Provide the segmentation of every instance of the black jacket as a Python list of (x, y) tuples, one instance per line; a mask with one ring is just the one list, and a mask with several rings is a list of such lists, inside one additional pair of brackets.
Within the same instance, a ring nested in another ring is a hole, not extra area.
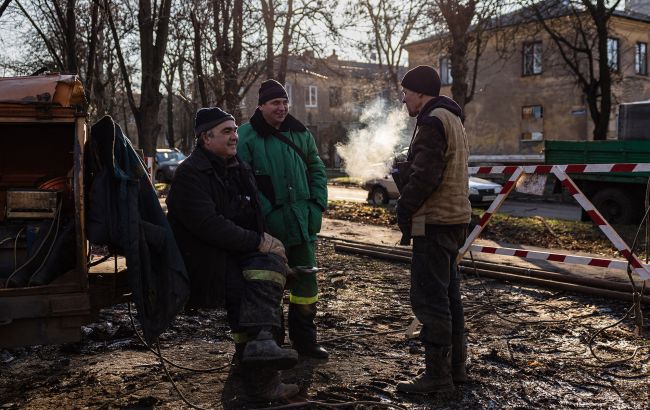
[(225, 295), (224, 282), (226, 273), (241, 272), (241, 256), (257, 250), (263, 231), (263, 217), (261, 213), (254, 180), (250, 167), (236, 157), (228, 163), (198, 146), (178, 168), (167, 199), (168, 217), (190, 276), (190, 300), (188, 305), (194, 307), (218, 307), (223, 305)]
[(107, 245), (126, 257), (129, 283), (132, 291), (132, 298), (137, 307), (138, 318), (142, 325), (145, 339), (151, 343), (166, 329), (184, 305), (189, 295), (188, 276), (172, 232), (163, 212), (154, 189), (147, 175), (145, 166), (120, 128), (110, 116), (106, 116), (92, 126), (91, 135), (86, 144), (85, 152), (86, 230), (88, 240), (93, 243)]

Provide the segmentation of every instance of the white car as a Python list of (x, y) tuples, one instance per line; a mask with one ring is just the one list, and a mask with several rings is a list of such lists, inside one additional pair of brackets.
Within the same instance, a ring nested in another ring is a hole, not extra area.
[[(383, 178), (373, 179), (364, 183), (363, 188), (368, 191), (368, 202), (376, 204), (386, 204), (391, 200), (396, 199), (400, 196), (393, 178), (389, 175), (385, 175)], [(495, 199), (497, 194), (501, 191), (502, 185), (481, 178), (469, 176), (469, 199), (473, 206), (489, 205)]]

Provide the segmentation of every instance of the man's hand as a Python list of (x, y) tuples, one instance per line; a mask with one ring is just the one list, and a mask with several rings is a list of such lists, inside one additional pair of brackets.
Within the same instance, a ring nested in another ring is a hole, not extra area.
[(397, 223), (399, 228), (402, 233), (402, 237), (400, 241), (400, 245), (410, 245), (411, 239), (411, 213), (402, 206), (400, 206), (398, 201), (396, 208), (397, 218)]
[(277, 255), (281, 257), (286, 263), (287, 259), (284, 246), (281, 241), (269, 234), (265, 232), (262, 237), (262, 238), (258, 247), (259, 252), (264, 253), (272, 253)]

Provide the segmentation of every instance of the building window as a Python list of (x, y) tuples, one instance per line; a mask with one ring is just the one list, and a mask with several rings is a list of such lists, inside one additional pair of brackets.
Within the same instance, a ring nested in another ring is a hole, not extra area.
[(291, 106), (292, 106), (292, 84), (290, 83), (285, 83), (285, 89), (287, 93), (288, 99), (288, 105)]
[(305, 90), (305, 107), (317, 107), (317, 86), (308, 86)]
[(361, 101), (361, 91), (358, 89), (352, 89), (351, 92), (351, 101), (355, 103), (357, 103)]
[(609, 37), (607, 41), (607, 59), (609, 67), (613, 71), (619, 71), (619, 41), (617, 38), (613, 38)]
[(453, 80), (451, 69), (451, 62), (450, 58), (446, 57), (442, 57), (440, 60), (440, 69), (441, 85), (448, 85), (452, 84)]
[(333, 108), (334, 107), (338, 107), (342, 104), (341, 97), (341, 88), (339, 87), (330, 87), (329, 90), (329, 106)]
[(543, 140), (543, 107), (540, 105), (533, 105), (531, 106), (526, 106), (522, 107), (521, 136), (521, 141), (539, 141)]
[(523, 76), (537, 75), (542, 73), (542, 44), (541, 40), (536, 42), (524, 43), (523, 48)]
[(639, 42), (636, 43), (635, 60), (635, 73), (642, 75), (648, 75), (647, 62), (647, 43)]

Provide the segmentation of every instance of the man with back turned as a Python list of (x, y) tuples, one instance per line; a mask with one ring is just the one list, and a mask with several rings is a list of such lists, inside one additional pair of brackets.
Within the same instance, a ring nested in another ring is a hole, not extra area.
[(425, 371), (414, 380), (398, 383), (397, 390), (406, 393), (427, 393), (453, 391), (454, 384), (466, 381), (465, 361), (466, 357), (463, 310), (460, 293), (456, 259), (460, 248), (464, 242), (471, 213), (471, 207), (468, 197), (468, 168), (469, 147), (463, 123), (463, 111), (452, 99), (440, 95), (440, 78), (435, 69), (429, 66), (418, 66), (406, 73), (401, 82), (403, 89), (402, 101), (406, 106), (410, 116), (416, 118), (416, 126), (405, 162), (397, 164), (399, 172), (395, 175), (400, 191), (397, 207), (397, 221), (406, 243), (413, 239), (410, 298), (413, 312), (423, 325), (420, 337), (425, 349)]

